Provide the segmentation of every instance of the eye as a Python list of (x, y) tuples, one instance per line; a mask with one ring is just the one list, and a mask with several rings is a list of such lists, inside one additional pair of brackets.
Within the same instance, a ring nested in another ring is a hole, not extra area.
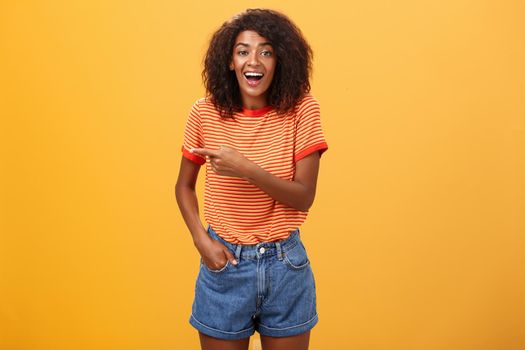
[(273, 55), (273, 53), (272, 52), (268, 50), (265, 50), (261, 52), (261, 55), (264, 56), (268, 56), (268, 57)]
[(245, 56), (249, 53), (248, 52), (244, 50), (240, 50), (239, 52), (238, 50), (238, 55), (241, 56)]

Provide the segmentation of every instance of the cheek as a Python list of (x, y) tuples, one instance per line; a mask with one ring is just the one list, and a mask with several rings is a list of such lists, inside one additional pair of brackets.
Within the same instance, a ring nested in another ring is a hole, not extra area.
[(272, 67), (271, 70), (269, 70), (271, 77), (271, 79), (272, 81), (275, 75), (275, 67)]
[(267, 67), (267, 71), (271, 72), (272, 75), (272, 77), (275, 72), (276, 66), (276, 62), (274, 61), (275, 62), (270, 62)]
[(234, 56), (231, 62), (231, 66), (229, 67), (233, 67), (235, 71), (238, 71), (240, 69), (241, 65), (241, 64), (237, 58), (235, 57)]
[(242, 74), (242, 69), (239, 65), (234, 62), (232, 66), (233, 66), (233, 69), (237, 77), (240, 77)]

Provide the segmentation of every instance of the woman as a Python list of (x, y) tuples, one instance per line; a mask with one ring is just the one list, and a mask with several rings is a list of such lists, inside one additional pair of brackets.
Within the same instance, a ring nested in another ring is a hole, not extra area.
[[(312, 51), (298, 28), (284, 15), (272, 10), (250, 9), (225, 22), (212, 38), (205, 59), (203, 76), (208, 95), (193, 104), (186, 126), (182, 151), (183, 155), (176, 187), (177, 202), (201, 258), (201, 264), (196, 286), (190, 324), (198, 330), (202, 349), (248, 349), (249, 337), (257, 330), (260, 334), (263, 349), (308, 349), (310, 331), (318, 321), (316, 309), (315, 281), (305, 248), (300, 238), (299, 230), (314, 199), (320, 158), (327, 147), (321, 127), (318, 102), (309, 94)], [(204, 211), (207, 228), (200, 221), (195, 186), (200, 166), (206, 164)]]

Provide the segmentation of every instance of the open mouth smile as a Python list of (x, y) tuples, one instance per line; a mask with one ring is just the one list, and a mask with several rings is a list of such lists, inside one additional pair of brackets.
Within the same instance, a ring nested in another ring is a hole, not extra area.
[(260, 82), (264, 75), (263, 73), (257, 72), (246, 72), (245, 71), (244, 76), (249, 86), (250, 85), (252, 87), (256, 87)]

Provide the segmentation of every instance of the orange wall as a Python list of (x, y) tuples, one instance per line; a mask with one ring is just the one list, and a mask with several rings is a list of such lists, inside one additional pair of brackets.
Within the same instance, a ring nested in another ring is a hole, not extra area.
[(200, 260), (178, 211), (173, 192), (179, 164), (183, 127), (191, 104), (203, 94), (200, 76), (202, 55), (212, 32), (227, 18), (248, 7), (271, 7), (288, 13), (303, 30), (315, 50), (313, 93), (321, 103), (323, 124), (330, 149), (322, 158), (317, 198), (302, 232), (316, 276), (320, 322), (312, 332), (311, 349), (406, 350), (524, 350), (525, 342), (525, 4), (520, 1), (308, 1), (162, 1), (49, 1), (7, 1), (0, 3), (0, 156), (1, 197), (0, 236), (0, 348), (7, 350), (138, 350), (199, 349), (196, 331), (187, 324)]

